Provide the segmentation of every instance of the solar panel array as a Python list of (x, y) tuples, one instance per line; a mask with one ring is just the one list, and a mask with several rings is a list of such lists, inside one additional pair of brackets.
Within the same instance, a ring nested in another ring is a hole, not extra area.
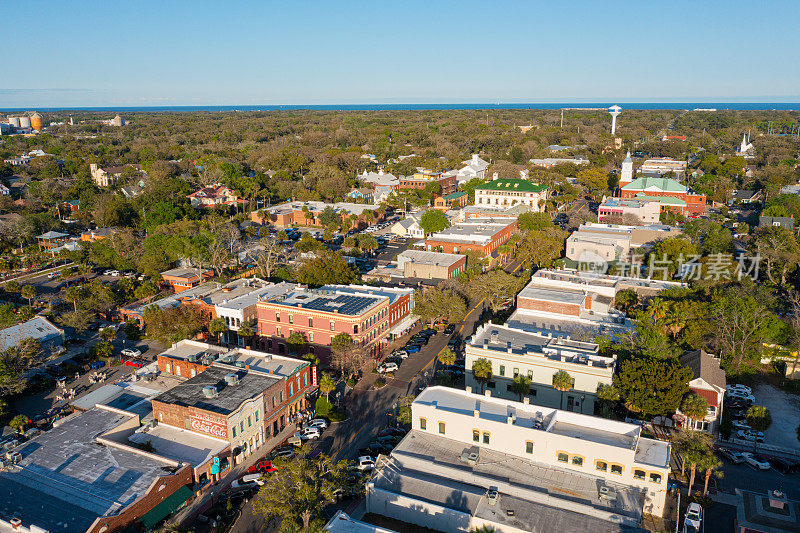
[[(375, 303), (377, 299), (360, 296), (348, 295), (338, 295), (334, 298), (324, 297), (320, 296), (313, 299), (302, 302), (303, 309), (316, 310), (326, 312), (338, 311), (338, 313), (348, 315), (356, 315), (360, 314)], [(296, 307), (298, 302), (290, 302), (284, 301), (279, 303)]]

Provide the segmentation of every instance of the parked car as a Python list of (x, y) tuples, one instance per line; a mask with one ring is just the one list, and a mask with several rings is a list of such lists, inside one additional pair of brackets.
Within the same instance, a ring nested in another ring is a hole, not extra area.
[(726, 448), (720, 448), (719, 451), (720, 454), (731, 462), (735, 464), (739, 464), (743, 463), (745, 459), (741, 452), (740, 452)]
[(689, 504), (684, 519), (684, 533), (694, 533), (702, 531), (702, 523), (704, 514), (704, 510), (700, 504), (694, 502)]
[(121, 352), (122, 355), (129, 357), (138, 357), (142, 355), (141, 351), (137, 349), (123, 349)]
[(405, 359), (409, 357), (409, 355), (407, 351), (403, 350), (397, 350), (390, 355), (393, 357), (397, 357), (401, 359)]
[(272, 460), (279, 458), (289, 459), (295, 456), (296, 454), (295, 450), (288, 448), (278, 448), (269, 453)]
[(405, 351), (410, 354), (413, 353), (419, 352), (421, 348), (417, 345), (409, 344), (404, 347), (404, 351)]
[(726, 386), (726, 394), (745, 394), (750, 395), (752, 394), (752, 390), (750, 387), (740, 384), (732, 384)]
[(739, 392), (733, 391), (735, 392), (726, 393), (728, 397), (733, 400), (738, 400), (752, 403), (755, 401), (755, 397), (752, 394), (744, 392)]
[(236, 490), (241, 490), (253, 488), (264, 484), (261, 480), (261, 474), (248, 474), (239, 479), (233, 481), (230, 488)]
[(375, 461), (372, 457), (368, 456), (359, 456), (356, 461), (355, 465), (351, 466), (353, 470), (364, 471), (370, 471), (374, 469), (375, 465)]
[(367, 446), (367, 450), (371, 453), (375, 454), (379, 453), (383, 453), (385, 454), (391, 452), (393, 447), (383, 443), (376, 441), (371, 443)]
[(389, 426), (384, 428), (378, 433), (378, 437), (381, 437), (389, 435), (393, 435), (403, 437), (407, 432), (401, 429)]
[(446, 335), (450, 335), (454, 333), (455, 331), (455, 326), (454, 324), (450, 324), (445, 327), (444, 332)]
[(746, 431), (751, 429), (751, 428), (747, 423), (740, 420), (736, 420), (732, 421), (732, 428), (735, 430), (741, 430)]
[(265, 458), (250, 466), (247, 471), (249, 474), (262, 473), (268, 473), (273, 472), (277, 470), (273, 465), (271, 460)]
[(797, 473), (800, 469), (800, 464), (786, 459), (780, 458), (771, 458), (768, 460), (772, 467), (784, 474), (790, 474)]
[(328, 422), (321, 418), (317, 418), (312, 420), (307, 424), (307, 427), (312, 428), (324, 429), (328, 427)]
[(751, 429), (749, 430), (739, 430), (736, 435), (738, 439), (749, 440), (754, 440), (757, 442), (764, 442), (764, 433), (755, 431)]
[(295, 437), (299, 437), (302, 440), (311, 440), (315, 439), (320, 438), (321, 434), (320, 429), (312, 427), (308, 427), (303, 429), (302, 429), (294, 434)]
[(399, 368), (397, 364), (392, 362), (388, 362), (380, 365), (377, 369), (378, 373), (385, 373), (394, 372), (398, 370)]
[(759, 456), (750, 452), (742, 452), (742, 456), (743, 456), (746, 463), (754, 467), (763, 470), (768, 470), (771, 466), (769, 461), (765, 460)]

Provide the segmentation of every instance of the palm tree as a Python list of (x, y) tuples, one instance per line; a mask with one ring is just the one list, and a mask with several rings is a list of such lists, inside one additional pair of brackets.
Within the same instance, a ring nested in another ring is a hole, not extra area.
[(564, 370), (561, 370), (553, 376), (553, 387), (561, 392), (561, 396), (560, 409), (563, 409), (563, 393), (570, 390), (573, 385), (573, 381), (570, 375)]
[(517, 374), (514, 378), (511, 386), (513, 392), (517, 394), (520, 402), (524, 401), (522, 397), (530, 393), (530, 387), (531, 379), (528, 377), (521, 374)]
[(319, 385), (319, 391), (325, 394), (326, 400), (329, 400), (329, 395), (336, 387), (336, 382), (329, 373), (323, 372), (320, 378)]
[[(772, 420), (770, 411), (765, 406), (754, 405), (749, 407), (746, 414), (746, 420), (753, 430), (762, 432), (767, 430), (771, 426)], [(754, 452), (758, 443), (757, 439), (754, 439)]]
[(216, 317), (210, 321), (207, 327), (209, 333), (215, 336), (217, 343), (219, 343), (221, 334), (227, 332), (228, 328), (225, 320), (221, 317)]
[(20, 295), (28, 300), (28, 305), (31, 306), (32, 304), (32, 300), (36, 295), (36, 288), (32, 285), (23, 285), (20, 291)]
[(249, 348), (249, 343), (248, 339), (249, 339), (255, 335), (255, 333), (249, 323), (250, 322), (244, 322), (238, 329), (237, 333), (239, 337), (245, 338), (245, 346)]
[(64, 295), (65, 299), (72, 302), (74, 306), (74, 311), (78, 312), (77, 311), (77, 301), (84, 297), (84, 292), (83, 287), (78, 285), (74, 285), (64, 289)]
[(486, 386), (493, 376), (491, 362), (485, 358), (479, 358), (473, 362), (472, 369), (473, 378), (478, 382), (481, 387), (481, 393), (483, 393)]
[(106, 327), (101, 330), (99, 334), (100, 338), (104, 341), (109, 343), (113, 341), (116, 337), (116, 332), (114, 328), (110, 327)]
[(691, 422), (691, 429), (694, 430), (694, 421), (703, 419), (706, 417), (708, 410), (708, 403), (704, 398), (694, 393), (689, 393), (684, 399), (680, 409), (682, 413), (688, 417)]
[(444, 366), (450, 366), (454, 364), (456, 359), (456, 355), (450, 348), (444, 348), (439, 354), (436, 361), (434, 369), (434, 374), (436, 374), (436, 363), (440, 363)]
[(722, 463), (710, 448), (708, 455), (706, 455), (698, 466), (704, 470), (705, 475), (703, 496), (706, 496), (708, 492), (708, 486), (711, 476), (714, 475), (718, 478), (723, 477), (722, 467)]
[(688, 491), (688, 496), (691, 496), (698, 465), (702, 465), (706, 461), (709, 454), (713, 455), (710, 445), (710, 437), (704, 433), (698, 433), (680, 432), (673, 441), (677, 451), (683, 462), (683, 467), (687, 464), (690, 466), (690, 475)]

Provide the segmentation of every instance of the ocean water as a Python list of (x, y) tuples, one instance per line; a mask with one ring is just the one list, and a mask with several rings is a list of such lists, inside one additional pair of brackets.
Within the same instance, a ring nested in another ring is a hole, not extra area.
[[(76, 111), (128, 112), (224, 112), (318, 110), (353, 111), (398, 110), (485, 110), (500, 109), (504, 110), (523, 109), (600, 108), (607, 108), (614, 104), (619, 105), (622, 109), (643, 110), (672, 109), (684, 110), (701, 109), (734, 110), (800, 110), (800, 102), (772, 103), (730, 103), (697, 102), (667, 103), (652, 102), (642, 103), (605, 102), (589, 103), (497, 103), (405, 104), (334, 104), (312, 105), (246, 105), (206, 106), (145, 106), (139, 107), (127, 106), (70, 107), (36, 108), (39, 112)], [(23, 112), (34, 108), (10, 108), (0, 110), (6, 112)]]

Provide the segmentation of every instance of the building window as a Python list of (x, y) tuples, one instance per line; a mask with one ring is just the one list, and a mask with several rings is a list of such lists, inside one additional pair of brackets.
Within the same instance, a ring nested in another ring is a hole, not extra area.
[(159, 421), (162, 421), (163, 423), (163, 413), (159, 413)]
[(171, 366), (168, 362), (165, 367), (166, 374), (167, 373), (171, 373)]
[(313, 332), (309, 332), (309, 342), (314, 342), (314, 334)]
[(240, 421), (239, 426), (240, 431), (242, 434), (245, 430), (244, 425), (244, 421)]
[(190, 373), (191, 377), (195, 377), (196, 375), (196, 370), (195, 368), (191, 368)]
[(175, 373), (177, 376), (181, 376), (181, 369), (178, 365), (176, 368), (175, 366)]
[(293, 324), (293, 314), (290, 314), (288, 315), (289, 319), (289, 323), (292, 324)]
[(569, 456), (568, 454), (563, 452), (559, 452), (557, 456), (557, 460), (560, 462), (564, 463), (568, 463), (569, 461)]
[(527, 373), (527, 377), (532, 380), (533, 378), (533, 372), (532, 370), (528, 370)]
[(233, 426), (232, 427), (232, 438), (235, 438), (237, 434), (237, 429), (235, 425)]
[(257, 410), (254, 414), (256, 423), (260, 422), (259, 421), (259, 413)]
[(655, 483), (660, 484), (661, 482), (662, 477), (660, 474), (656, 473), (650, 473), (649, 477), (649, 481)]
[(525, 446), (525, 452), (528, 454), (532, 454), (533, 452), (534, 447), (534, 443), (531, 441), (526, 441)]
[(439, 422), (438, 425), (438, 433), (444, 435), (445, 433), (446, 426), (445, 422)]
[(426, 430), (427, 422), (426, 418), (419, 417), (419, 426), (421, 430)]
[(356, 334), (358, 333), (358, 324), (354, 324), (353, 327), (353, 333)]
[(276, 328), (276, 335), (278, 336), (282, 336), (281, 328), (280, 326)]
[(596, 464), (596, 470), (605, 472), (608, 468), (608, 464), (606, 462), (598, 460), (595, 464)]
[(276, 321), (279, 322), (280, 322), (280, 313), (276, 313)]
[(513, 375), (515, 379), (519, 374), (519, 368), (513, 368)]
[(313, 318), (309, 317), (308, 320), (308, 327), (313, 327)]
[(610, 470), (612, 474), (621, 475), (622, 475), (623, 471), (623, 469), (622, 465), (616, 464), (612, 464)]
[(584, 461), (584, 458), (580, 456), (576, 455), (575, 455), (573, 456), (572, 457), (572, 464), (576, 466), (582, 466)]
[(640, 469), (635, 469), (633, 475), (634, 479), (640, 480), (644, 480), (646, 475), (645, 471)]
[(248, 415), (247, 420), (248, 424), (248, 428), (252, 427), (252, 420), (251, 415)]
[(479, 442), (480, 440), (480, 431), (478, 430), (473, 430), (472, 434), (472, 438), (474, 442)]
[(483, 444), (489, 445), (490, 443), (490, 433), (488, 432), (483, 432), (482, 436), (483, 438)]
[(334, 321), (330, 321), (330, 330), (333, 331), (335, 330), (335, 325)]
[(499, 370), (499, 375), (501, 376), (505, 376), (505, 367), (504, 365), (500, 365)]

